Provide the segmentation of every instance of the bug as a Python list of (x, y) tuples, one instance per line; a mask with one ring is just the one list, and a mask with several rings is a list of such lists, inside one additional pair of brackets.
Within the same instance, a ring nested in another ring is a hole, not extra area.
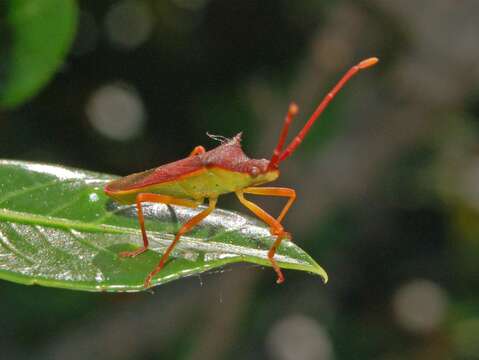
[[(223, 140), (221, 145), (209, 151), (202, 146), (196, 146), (187, 158), (170, 163), (142, 172), (133, 174), (107, 183), (104, 190), (107, 195), (120, 203), (127, 204), (136, 204), (139, 223), (142, 235), (143, 246), (134, 251), (119, 253), (123, 257), (133, 257), (139, 255), (148, 249), (149, 244), (144, 222), (142, 203), (151, 202), (195, 208), (208, 199), (208, 207), (183, 224), (162, 256), (158, 264), (145, 279), (144, 288), (150, 287), (152, 278), (163, 268), (170, 254), (182, 236), (203, 220), (215, 209), (218, 197), (223, 194), (234, 193), (242, 204), (269, 226), (271, 235), (277, 237), (268, 252), (268, 258), (277, 275), (277, 284), (284, 282), (284, 277), (280, 268), (274, 258), (276, 250), (284, 238), (291, 239), (291, 235), (285, 231), (281, 223), (296, 198), (295, 189), (280, 187), (260, 187), (260, 185), (276, 180), (280, 175), (279, 164), (292, 154), (303, 140), (313, 124), (347, 81), (361, 70), (372, 66), (378, 62), (377, 58), (373, 57), (364, 60), (350, 68), (323, 99), (295, 138), (284, 148), (291, 122), (298, 112), (296, 103), (290, 103), (277, 144), (270, 159), (251, 159), (246, 156), (241, 147), (241, 133), (230, 139)], [(246, 198), (244, 194), (262, 195), (288, 198), (278, 217), (274, 217)]]

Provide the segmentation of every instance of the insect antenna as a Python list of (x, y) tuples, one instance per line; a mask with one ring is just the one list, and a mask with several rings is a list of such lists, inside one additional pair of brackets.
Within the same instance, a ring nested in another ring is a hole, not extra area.
[(276, 148), (274, 149), (272, 157), (268, 166), (270, 169), (274, 169), (278, 168), (279, 162), (279, 158), (285, 142), (289, 129), (291, 123), (293, 119), (297, 114), (299, 110), (298, 106), (293, 102), (289, 106), (288, 111), (286, 115), (284, 123)]
[[(274, 165), (277, 168), (280, 162), (281, 162), (290, 156), (296, 149), (302, 141), (314, 123), (343, 86), (356, 74), (361, 70), (373, 66), (378, 62), (378, 58), (372, 57), (362, 61), (350, 68), (332, 89), (323, 99), (299, 133), (291, 142), (283, 152), (277, 157), (274, 153), (269, 166), (271, 169)], [(280, 136), (280, 139), (275, 151), (281, 151), (288, 129), (292, 119), (287, 119), (292, 116), (289, 111), (284, 124), (284, 126)]]

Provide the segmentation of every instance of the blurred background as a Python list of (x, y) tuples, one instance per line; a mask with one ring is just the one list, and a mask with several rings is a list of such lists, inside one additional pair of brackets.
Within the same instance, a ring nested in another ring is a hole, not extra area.
[[(246, 154), (268, 159), (276, 142), (289, 101), (297, 101), (301, 114), (292, 126), (296, 132), (343, 71), (365, 57), (378, 56), (381, 63), (357, 76), (333, 103), (294, 155), (283, 164), (279, 185), (295, 188), (299, 197), (284, 222), (296, 242), (329, 271), (330, 283), (323, 285), (320, 279), (301, 272), (285, 271), (286, 282), (278, 287), (272, 269), (244, 264), (167, 284), (149, 292), (134, 294), (98, 294), (0, 283), (0, 343), (4, 359), (272, 359), (285, 360), (382, 359), (479, 359), (479, 21), (479, 3), (473, 0), (339, 1), (141, 0), (101, 1), (85, 0), (80, 3), (80, 18), (73, 47), (55, 78), (30, 101), (20, 107), (0, 113), (0, 157), (48, 162), (121, 175), (150, 168), (184, 157), (199, 143), (210, 149), (218, 144), (206, 132), (230, 137), (242, 130)], [(244, 211), (232, 196), (222, 198), (219, 207)], [(281, 202), (258, 199), (268, 210), (279, 211)]]

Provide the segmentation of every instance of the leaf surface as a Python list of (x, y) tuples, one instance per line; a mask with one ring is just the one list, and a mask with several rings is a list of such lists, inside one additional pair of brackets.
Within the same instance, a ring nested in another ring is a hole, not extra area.
[[(147, 231), (150, 242), (150, 250), (134, 258), (120, 258), (118, 252), (134, 249), (142, 244), (135, 207), (117, 204), (104, 194), (103, 187), (113, 176), (52, 165), (5, 160), (0, 160), (0, 278), (24, 284), (32, 284), (88, 291), (141, 291), (146, 276), (155, 266), (181, 224), (202, 210), (151, 204), (144, 204)], [(260, 222), (238, 213), (217, 209), (199, 225), (181, 239), (164, 268), (152, 281), (153, 286), (229, 264), (243, 261), (269, 266), (267, 251), (274, 239), (270, 235), (268, 229)], [(283, 241), (277, 253), (276, 259), (282, 268), (301, 270), (320, 275), (327, 282), (327, 274), (312, 258), (292, 242)]]

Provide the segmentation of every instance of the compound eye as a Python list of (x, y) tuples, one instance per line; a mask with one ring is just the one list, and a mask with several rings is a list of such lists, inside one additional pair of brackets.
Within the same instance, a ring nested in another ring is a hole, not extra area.
[(251, 176), (255, 177), (258, 176), (260, 171), (258, 167), (254, 166), (252, 166), (250, 170), (250, 172)]

